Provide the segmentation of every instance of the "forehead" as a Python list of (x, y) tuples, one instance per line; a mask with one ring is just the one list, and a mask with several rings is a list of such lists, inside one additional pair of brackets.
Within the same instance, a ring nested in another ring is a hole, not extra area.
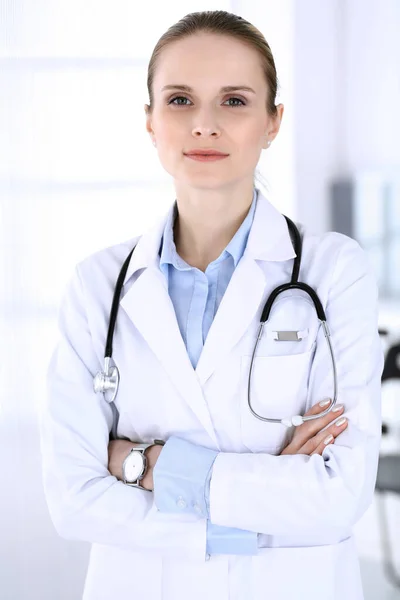
[(154, 91), (159, 92), (164, 85), (177, 83), (205, 87), (209, 82), (211, 86), (232, 85), (238, 82), (243, 85), (248, 85), (257, 91), (265, 85), (260, 56), (256, 50), (247, 44), (230, 36), (204, 33), (193, 35), (173, 42), (163, 49), (158, 59), (154, 80)]

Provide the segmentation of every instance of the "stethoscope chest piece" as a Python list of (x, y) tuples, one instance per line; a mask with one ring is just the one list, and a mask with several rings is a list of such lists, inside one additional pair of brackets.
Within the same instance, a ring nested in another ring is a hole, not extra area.
[(109, 403), (113, 402), (117, 394), (119, 383), (120, 378), (118, 369), (116, 366), (110, 367), (110, 357), (106, 357), (105, 360), (104, 370), (97, 373), (93, 381), (93, 388), (95, 393), (104, 393), (108, 391), (113, 391), (111, 398), (107, 397), (106, 395), (106, 399)]

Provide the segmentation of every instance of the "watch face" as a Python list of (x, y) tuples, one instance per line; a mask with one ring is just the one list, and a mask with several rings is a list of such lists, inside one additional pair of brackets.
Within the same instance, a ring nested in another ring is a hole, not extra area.
[(129, 456), (125, 464), (125, 470), (124, 472), (126, 481), (133, 482), (137, 480), (144, 470), (144, 458), (141, 451), (132, 451)]

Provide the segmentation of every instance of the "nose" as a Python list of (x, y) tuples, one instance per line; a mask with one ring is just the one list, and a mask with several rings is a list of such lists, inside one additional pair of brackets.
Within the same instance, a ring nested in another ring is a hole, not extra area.
[(209, 111), (202, 111), (197, 114), (196, 124), (192, 130), (192, 135), (195, 137), (220, 137), (221, 133), (220, 129), (214, 118)]
[(192, 133), (193, 137), (198, 138), (206, 138), (211, 137), (214, 139), (218, 139), (221, 135), (219, 131), (209, 127), (200, 127), (198, 126), (193, 129)]

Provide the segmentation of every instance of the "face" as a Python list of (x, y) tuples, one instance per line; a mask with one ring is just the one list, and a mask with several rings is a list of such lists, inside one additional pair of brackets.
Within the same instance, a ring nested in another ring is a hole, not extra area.
[[(175, 42), (167, 46), (159, 57), (153, 83), (154, 105), (152, 115), (145, 110), (147, 115), (146, 128), (155, 144), (163, 167), (173, 178), (183, 184), (200, 188), (222, 187), (247, 178), (252, 180), (262, 149), (267, 147), (267, 140), (272, 141), (278, 133), (283, 112), (283, 105), (278, 105), (278, 117), (269, 117), (266, 108), (268, 90), (257, 51), (243, 43), (227, 36), (202, 33)], [(229, 155), (225, 159), (209, 162), (199, 162), (187, 157), (185, 153), (198, 148), (213, 148)], [(221, 91), (222, 86), (245, 86), (255, 91), (240, 89), (232, 91)], [(184, 91), (177, 88), (162, 89), (171, 85), (187, 85), (192, 91)]]

